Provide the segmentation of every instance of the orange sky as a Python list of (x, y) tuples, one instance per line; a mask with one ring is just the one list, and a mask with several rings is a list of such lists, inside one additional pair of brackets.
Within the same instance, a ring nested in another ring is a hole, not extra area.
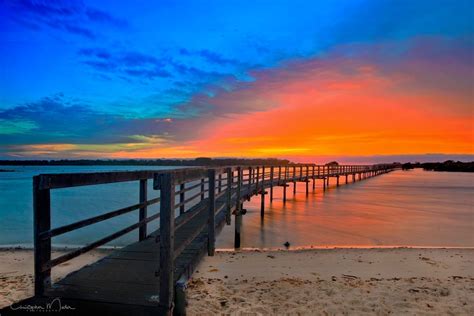
[[(275, 67), (251, 72), (254, 80), (247, 82), (228, 82), (232, 89), (215, 88), (213, 92), (194, 95), (188, 102), (178, 106), (183, 118), (174, 117), (151, 120), (151, 131), (156, 125), (161, 134), (139, 134), (122, 137), (127, 141), (103, 144), (59, 143), (11, 146), (11, 150), (21, 152), (23, 156), (86, 158), (92, 157), (113, 158), (190, 158), (202, 156), (213, 157), (276, 157), (308, 162), (317, 161), (319, 157), (339, 156), (350, 157), (376, 155), (420, 155), (428, 153), (461, 154), (473, 154), (474, 127), (473, 102), (474, 71), (469, 63), (458, 58), (460, 48), (450, 42), (429, 38), (415, 41), (403, 56), (395, 59), (378, 61), (377, 56), (360, 54), (349, 58), (341, 58), (342, 47), (327, 56), (294, 60)], [(385, 43), (378, 47), (370, 46), (370, 51), (391, 50), (391, 43)], [(443, 55), (432, 57), (439, 47), (444, 47)], [(351, 47), (352, 52), (365, 51), (366, 47)], [(195, 110), (197, 115), (188, 115)]]
[(407, 68), (389, 72), (368, 64), (351, 62), (343, 63), (310, 61), (276, 70), (256, 74), (257, 81), (245, 89), (219, 94), (211, 100), (221, 109), (240, 107), (257, 109), (200, 120), (200, 127), (196, 132), (196, 139), (184, 142), (179, 147), (147, 148), (132, 153), (121, 151), (116, 153), (114, 157), (154, 157), (161, 156), (176, 157), (180, 156), (194, 157), (198, 155), (214, 156), (283, 157), (297, 158), (330, 155), (343, 155), (347, 156), (440, 153), (473, 154), (473, 128), (472, 95), (420, 85), (431, 76), (437, 76), (439, 88), (445, 83), (453, 67), (444, 67), (447, 76), (440, 76), (439, 69), (435, 72), (429, 69), (430, 65), (417, 65), (415, 74), (409, 71), (410, 65), (398, 65)]

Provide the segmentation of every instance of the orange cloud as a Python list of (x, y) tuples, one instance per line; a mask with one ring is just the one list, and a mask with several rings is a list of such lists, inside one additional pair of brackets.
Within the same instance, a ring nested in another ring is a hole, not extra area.
[[(447, 90), (415, 89), (420, 76), (412, 77), (409, 72), (388, 74), (380, 71), (373, 65), (358, 65), (352, 62), (339, 64), (323, 64), (319, 61), (297, 66), (298, 72), (292, 67), (260, 75), (250, 90), (225, 93), (212, 101), (223, 107), (239, 102), (246, 104), (259, 100), (262, 110), (251, 113), (236, 114), (207, 122), (205, 130), (201, 132), (201, 139), (191, 142), (191, 146), (211, 155), (224, 156), (272, 156), (287, 157), (327, 155), (417, 154), (433, 152), (450, 153), (473, 153), (473, 131), (472, 98)], [(410, 90), (404, 91), (399, 87), (414, 84)], [(425, 69), (428, 76), (430, 71)]]

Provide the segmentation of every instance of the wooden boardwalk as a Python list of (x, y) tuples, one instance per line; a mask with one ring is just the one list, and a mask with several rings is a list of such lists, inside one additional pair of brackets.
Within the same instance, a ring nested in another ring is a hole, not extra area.
[[(240, 248), (240, 228), (244, 212), (243, 202), (259, 194), (261, 198), (261, 217), (265, 215), (265, 195), (269, 193), (269, 200), (273, 200), (273, 189), (281, 185), (283, 192), (283, 203), (286, 203), (287, 189), (292, 182), (295, 193), (297, 182), (304, 182), (307, 195), (311, 184), (314, 190), (317, 178), (322, 180), (324, 189), (328, 188), (330, 178), (335, 178), (337, 187), (342, 176), (346, 183), (389, 172), (393, 169), (393, 165), (350, 166), (286, 165), (282, 166), (259, 166), (216, 168), (196, 168), (155, 171), (41, 175), (34, 178), (35, 272), (35, 296), (19, 304), (46, 304), (55, 298), (61, 298), (63, 303), (76, 309), (62, 311), (71, 314), (83, 314), (87, 312), (102, 312), (127, 315), (131, 313), (135, 315), (168, 314), (173, 311), (178, 314), (184, 313), (184, 285), (205, 253), (214, 255), (215, 237), (219, 230), (234, 217), (235, 223), (235, 247)], [(98, 185), (136, 180), (139, 185), (139, 203), (61, 227), (51, 228), (50, 190), (79, 186)], [(118, 216), (131, 212), (139, 211), (139, 222), (58, 258), (51, 259), (51, 239), (56, 236)], [(139, 229), (139, 240), (113, 252), (104, 258), (68, 275), (54, 284), (51, 284), (51, 268), (111, 241), (135, 229)], [(153, 189), (161, 191), (158, 198), (148, 199), (147, 189), (149, 180), (153, 180)], [(161, 228), (148, 234), (148, 223), (159, 218)], [(160, 212), (151, 216), (147, 214), (148, 205), (160, 203)], [(6, 308), (0, 314), (16, 313), (12, 309)]]

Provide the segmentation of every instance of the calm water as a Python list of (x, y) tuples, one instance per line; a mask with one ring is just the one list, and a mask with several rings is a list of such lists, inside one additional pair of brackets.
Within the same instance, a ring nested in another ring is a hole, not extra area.
[[(178, 167), (145, 166), (0, 166), (0, 169), (15, 170), (15, 172), (0, 172), (0, 245), (32, 245), (33, 238), (32, 181), (33, 176), (42, 173), (61, 173), (119, 171), (142, 170), (159, 170), (176, 168)], [(52, 216), (52, 228), (75, 222), (79, 220), (138, 203), (139, 192), (138, 181), (103, 185), (51, 190)], [(60, 245), (81, 245), (98, 239), (138, 221), (138, 210), (112, 219), (59, 236), (53, 239), (53, 244)], [(138, 232), (134, 231), (111, 243), (111, 245), (122, 245), (138, 239)], [(157, 191), (153, 190), (151, 181), (149, 181), (148, 195), (150, 199), (159, 195)], [(149, 215), (158, 212), (159, 205), (155, 204), (149, 207)], [(159, 223), (157, 220), (150, 223), (150, 231), (158, 228)]]
[[(430, 172), (417, 169), (413, 171), (397, 171), (352, 184), (342, 185), (338, 188), (332, 187), (326, 192), (321, 191), (322, 182), (317, 181), (317, 190), (306, 198), (304, 182), (297, 187), (297, 195), (293, 197), (291, 185), (286, 205), (282, 204), (280, 187), (276, 192), (276, 199), (267, 206), (264, 221), (260, 220), (260, 196), (245, 204), (248, 213), (243, 217), (242, 240), (242, 247), (271, 248), (282, 248), (285, 242), (289, 241), (292, 246), (302, 247), (349, 246), (444, 246), (474, 247), (474, 174)], [(234, 226), (226, 226), (216, 242), (219, 248), (233, 248)], [(335, 179), (330, 181), (335, 184)]]
[[(280, 248), (286, 240), (293, 246), (391, 246), (396, 245), (419, 246), (474, 246), (474, 211), (473, 207), (474, 175), (465, 173), (441, 173), (416, 170), (412, 171), (398, 171), (352, 184), (335, 187), (323, 193), (321, 189), (323, 183), (317, 182), (317, 190), (305, 198), (304, 184), (300, 184), (295, 198), (290, 189), (286, 206), (281, 202), (281, 188), (275, 189), (275, 198), (272, 204), (267, 203), (265, 221), (260, 220), (260, 197), (254, 197), (252, 201), (244, 203), (248, 211), (243, 220), (242, 247)], [(41, 173), (87, 172), (150, 169), (167, 169), (162, 167), (98, 166), (88, 166), (20, 167), (0, 166), (0, 169), (14, 169), (16, 172), (0, 173), (0, 245), (23, 244), (32, 245), (32, 176)], [(52, 190), (52, 228), (136, 203), (138, 199), (138, 182)], [(137, 221), (138, 211), (52, 239), (56, 245), (78, 245), (90, 242)], [(231, 248), (233, 244), (233, 226), (226, 226), (218, 237), (217, 244), (218, 248)], [(137, 232), (133, 232), (116, 241), (111, 245), (122, 245), (137, 240)], [(150, 214), (157, 212), (159, 205), (152, 205), (149, 210)], [(150, 182), (149, 197), (155, 197), (158, 193), (152, 190)], [(149, 230), (158, 228), (158, 221), (153, 221)]]

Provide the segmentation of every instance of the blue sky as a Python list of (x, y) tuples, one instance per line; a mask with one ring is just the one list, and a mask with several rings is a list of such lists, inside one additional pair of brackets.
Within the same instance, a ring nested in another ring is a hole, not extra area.
[(140, 150), (148, 148), (173, 148), (199, 139), (203, 118), (212, 119), (263, 110), (259, 108), (230, 105), (217, 111), (212, 101), (225, 94), (251, 87), (261, 78), (255, 74), (285, 67), (292, 63), (310, 60), (331, 58), (337, 52), (337, 57), (347, 60), (364, 54), (381, 68), (399, 63), (410, 49), (414, 40), (421, 38), (442, 38), (442, 48), (452, 41), (461, 48), (457, 52), (468, 68), (472, 66), (473, 1), (173, 1), (0, 1), (0, 6), (0, 145), (0, 157), (103, 157), (112, 152), (126, 150), (127, 144), (136, 144)]

